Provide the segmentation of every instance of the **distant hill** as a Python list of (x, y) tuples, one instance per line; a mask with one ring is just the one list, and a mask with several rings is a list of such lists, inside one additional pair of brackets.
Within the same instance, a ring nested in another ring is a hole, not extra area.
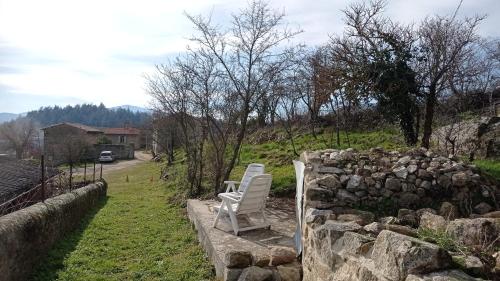
[(131, 105), (124, 108), (119, 107), (115, 108), (107, 108), (101, 103), (100, 105), (84, 104), (73, 106), (67, 106), (63, 107), (55, 106), (43, 107), (37, 110), (31, 111), (27, 113), (27, 117), (32, 119), (44, 126), (65, 122), (79, 123), (90, 126), (99, 127), (121, 127), (125, 125), (129, 125), (135, 127), (140, 127), (148, 123), (150, 119), (150, 113), (143, 111), (135, 111), (130, 109)]
[(119, 106), (111, 107), (110, 109), (116, 110), (119, 109), (125, 109), (129, 110), (133, 112), (138, 112), (151, 113), (151, 110), (150, 110), (146, 108), (137, 106), (129, 105), (123, 105)]
[(20, 114), (8, 113), (0, 113), (0, 123), (1, 123), (5, 122), (10, 121), (17, 118), (19, 115)]

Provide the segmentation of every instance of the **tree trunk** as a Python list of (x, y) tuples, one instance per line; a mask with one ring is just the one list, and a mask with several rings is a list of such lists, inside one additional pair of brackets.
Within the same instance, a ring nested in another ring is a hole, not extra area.
[(423, 129), (422, 143), (422, 147), (429, 149), (430, 145), (430, 140), (432, 133), (432, 129), (433, 117), (435, 109), (436, 100), (436, 96), (434, 87), (431, 87), (429, 94), (426, 101), (426, 110)]

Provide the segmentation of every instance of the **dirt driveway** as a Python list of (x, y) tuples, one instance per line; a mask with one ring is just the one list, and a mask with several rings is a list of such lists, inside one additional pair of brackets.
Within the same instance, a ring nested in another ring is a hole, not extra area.
[[(110, 172), (119, 170), (133, 166), (145, 161), (149, 161), (151, 158), (151, 154), (147, 154), (141, 151), (135, 151), (135, 159), (131, 160), (121, 160), (115, 161), (111, 163), (103, 163), (103, 176)], [(75, 170), (73, 174), (83, 176), (84, 172), (84, 167), (80, 167)], [(101, 164), (96, 162), (96, 177), (100, 172), (100, 168)], [(91, 175), (93, 171), (92, 170), (93, 168), (90, 164), (87, 168), (87, 175)]]

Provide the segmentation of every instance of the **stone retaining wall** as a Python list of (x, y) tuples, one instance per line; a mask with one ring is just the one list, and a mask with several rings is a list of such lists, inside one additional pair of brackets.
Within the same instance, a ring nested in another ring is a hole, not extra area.
[[(500, 246), (499, 234), (500, 230), (500, 213), (498, 209), (499, 187), (495, 180), (482, 177), (476, 167), (420, 149), (402, 153), (373, 149), (367, 153), (348, 150), (329, 150), (303, 153), (301, 157), (306, 166), (304, 180), (304, 195), (303, 256), (303, 281), (362, 281), (478, 280), (469, 275), (490, 278), (493, 274), (500, 276), (500, 252), (496, 252)], [(448, 238), (465, 250), (458, 253), (438, 247), (435, 240), (424, 241), (420, 239), (422, 231)], [(479, 252), (474, 251), (481, 243), (483, 247)], [(394, 216), (386, 216), (388, 211)]]
[(93, 208), (97, 206), (98, 202), (106, 196), (107, 185), (104, 181), (99, 183), (91, 184), (68, 193), (57, 196), (15, 212), (0, 217), (0, 279), (5, 281), (14, 280), (27, 280), (33, 268), (54, 244), (66, 234), (74, 230), (84, 216)]

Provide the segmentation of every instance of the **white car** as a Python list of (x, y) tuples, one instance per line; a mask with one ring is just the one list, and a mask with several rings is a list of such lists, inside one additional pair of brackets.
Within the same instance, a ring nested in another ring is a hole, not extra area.
[(115, 156), (113, 155), (112, 151), (102, 151), (100, 154), (99, 158), (99, 162), (113, 162), (115, 160)]

